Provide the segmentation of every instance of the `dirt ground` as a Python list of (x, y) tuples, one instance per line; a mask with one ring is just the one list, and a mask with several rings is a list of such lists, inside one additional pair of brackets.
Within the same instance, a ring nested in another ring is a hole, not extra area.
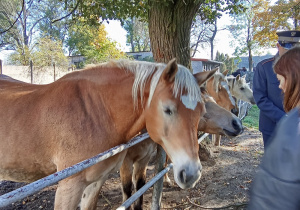
[[(256, 130), (246, 128), (243, 134), (238, 137), (232, 139), (222, 138), (220, 147), (215, 147), (210, 144), (208, 146), (211, 151), (211, 157), (205, 161), (201, 161), (203, 167), (202, 176), (198, 184), (193, 189), (183, 190), (176, 185), (172, 186), (164, 186), (162, 198), (161, 209), (246, 209), (246, 204), (249, 199), (249, 191), (254, 175), (257, 171), (257, 167), (263, 154), (263, 146), (261, 134)], [(4, 208), (0, 208), (0, 210), (16, 210), (49, 209), (53, 209), (53, 205), (56, 185), (44, 189), (38, 193), (20, 201), (12, 204)], [(100, 193), (97, 210), (102, 210), (115, 209), (122, 204), (122, 196), (120, 186), (119, 173), (113, 173), (105, 183)], [(0, 181), (0, 195), (4, 194), (24, 185), (24, 183), (17, 183), (5, 181)], [(151, 209), (152, 187), (146, 191), (144, 198), (144, 209)], [(147, 172), (147, 179), (151, 179), (154, 175), (154, 167), (150, 166)], [(172, 169), (169, 173), (169, 177), (173, 180)]]

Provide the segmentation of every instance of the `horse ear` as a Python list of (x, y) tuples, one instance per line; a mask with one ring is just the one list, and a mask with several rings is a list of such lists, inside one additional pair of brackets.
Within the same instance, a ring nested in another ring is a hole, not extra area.
[(175, 76), (178, 70), (178, 66), (175, 58), (173, 58), (167, 65), (162, 74), (162, 78), (166, 81), (170, 83), (173, 83), (175, 79)]
[(214, 69), (210, 71), (206, 71), (194, 74), (195, 79), (196, 77), (197, 82), (199, 85), (199, 86), (205, 82), (212, 77), (214, 73), (219, 69), (217, 68)]
[(238, 81), (240, 79), (240, 75), (239, 73), (236, 77), (236, 81)]
[(225, 70), (222, 74), (225, 76), (227, 76), (229, 69)]

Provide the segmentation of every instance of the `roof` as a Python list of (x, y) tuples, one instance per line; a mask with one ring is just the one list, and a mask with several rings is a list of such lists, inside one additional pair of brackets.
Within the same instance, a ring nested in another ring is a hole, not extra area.
[(200, 58), (191, 58), (191, 61), (199, 61), (208, 63), (219, 64), (223, 64), (223, 62), (206, 59)]

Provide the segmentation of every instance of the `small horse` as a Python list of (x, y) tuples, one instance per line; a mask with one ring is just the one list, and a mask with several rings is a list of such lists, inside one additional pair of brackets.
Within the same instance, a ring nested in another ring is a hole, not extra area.
[[(217, 104), (229, 111), (231, 111), (235, 109), (235, 101), (230, 92), (230, 89), (227, 83), (226, 76), (228, 70), (227, 70), (222, 73), (218, 72), (214, 74), (212, 78), (211, 78), (206, 82), (205, 86), (209, 94), (213, 97)], [(216, 135), (212, 135), (212, 137), (213, 141), (216, 146), (220, 146), (220, 144), (221, 136), (217, 134)]]
[[(156, 143), (149, 138), (138, 144), (128, 149), (127, 153), (120, 170), (120, 174), (122, 186), (123, 202), (127, 200), (131, 195), (133, 185), (135, 191), (138, 191), (141, 187), (145, 185), (146, 180), (146, 176), (147, 166), (151, 158), (155, 154), (156, 148)], [(231, 137), (236, 136), (240, 134), (242, 130), (242, 124), (239, 118), (230, 112), (216, 104), (213, 98), (209, 96), (205, 88), (201, 87), (202, 98), (204, 99), (205, 104), (206, 112), (202, 118), (201, 116), (198, 126), (198, 131), (202, 131), (207, 133), (225, 135)], [(142, 209), (143, 199), (143, 195), (139, 197), (139, 198), (134, 205), (134, 209)], [(165, 181), (169, 183), (171, 182), (166, 172), (165, 177)]]
[(255, 104), (255, 101), (253, 96), (253, 92), (247, 83), (245, 77), (247, 76), (245, 75), (241, 77), (238, 75), (235, 77), (231, 75), (226, 77), (231, 94), (234, 96), (235, 100), (235, 107), (236, 111), (235, 113), (238, 117), (239, 109), (238, 104), (238, 100), (240, 100), (253, 104)]
[[(167, 64), (162, 64), (124, 60), (106, 63), (91, 67), (84, 70), (70, 73), (50, 84), (44, 85), (21, 84), (14, 81), (0, 80), (0, 140), (0, 179), (16, 181), (31, 182), (75, 164), (128, 141), (140, 131), (146, 128), (152, 139), (163, 147), (174, 164), (174, 176), (177, 184), (184, 189), (193, 187), (200, 178), (202, 167), (198, 156), (197, 137), (197, 127), (201, 116), (205, 114), (204, 103), (198, 86), (206, 81), (215, 71), (199, 73), (193, 76), (188, 69), (180, 65), (174, 59)], [(55, 198), (55, 209), (76, 209), (79, 205), (81, 209), (95, 209), (99, 192), (109, 173), (118, 170), (126, 154), (126, 150), (85, 170), (59, 182)]]

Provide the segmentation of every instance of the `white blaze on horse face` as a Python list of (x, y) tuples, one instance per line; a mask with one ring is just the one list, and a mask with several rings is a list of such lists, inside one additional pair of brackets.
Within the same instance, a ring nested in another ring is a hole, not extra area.
[(221, 84), (226, 90), (229, 96), (231, 102), (234, 107), (235, 105), (235, 101), (232, 96), (230, 92), (230, 90), (228, 84), (226, 82), (222, 81)]
[(192, 100), (189, 96), (185, 95), (182, 95), (181, 98), (182, 103), (184, 104), (186, 108), (193, 110), (195, 110), (196, 106), (197, 106), (197, 102), (196, 100)]

